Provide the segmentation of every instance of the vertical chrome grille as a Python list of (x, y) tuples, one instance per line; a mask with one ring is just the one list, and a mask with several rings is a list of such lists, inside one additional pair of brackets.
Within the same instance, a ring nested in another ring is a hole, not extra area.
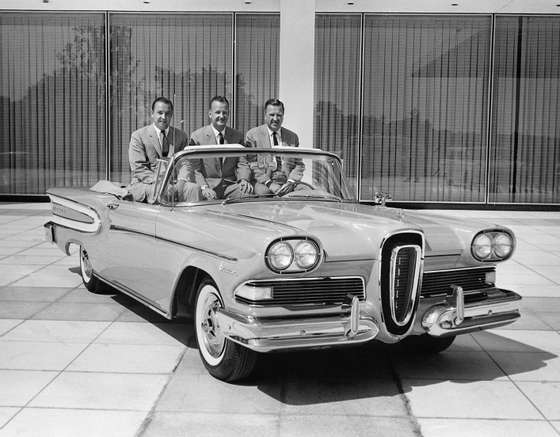
[(393, 334), (398, 335), (406, 334), (411, 328), (418, 303), (422, 270), (424, 240), (421, 233), (409, 231), (393, 235), (384, 242), (381, 252), (381, 264), (380, 274), (382, 305), (384, 321), (388, 331)]
[(405, 246), (397, 246), (393, 249), (391, 257), (390, 278), (390, 295), (391, 313), (393, 320), (397, 325), (402, 326), (406, 324), (410, 319), (414, 305), (418, 288), (419, 265), (420, 255), (420, 247), (416, 245), (409, 245)]

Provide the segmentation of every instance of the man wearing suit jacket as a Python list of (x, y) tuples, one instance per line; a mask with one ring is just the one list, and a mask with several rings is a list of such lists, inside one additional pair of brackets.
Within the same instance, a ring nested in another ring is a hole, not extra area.
[[(165, 97), (158, 97), (153, 101), (151, 118), (153, 123), (132, 133), (129, 148), (129, 161), (132, 173), (132, 180), (128, 188), (135, 201), (153, 203), (153, 194), (155, 179), (155, 169), (158, 159), (164, 159), (172, 156), (174, 152), (182, 150), (187, 144), (187, 136), (183, 131), (169, 126), (173, 112), (173, 103)], [(182, 192), (178, 195), (186, 200), (198, 200), (200, 196), (200, 189), (192, 181), (182, 185)]]
[[(284, 103), (277, 99), (270, 99), (265, 102), (264, 124), (249, 130), (246, 136), (246, 145), (250, 147), (271, 148), (275, 146), (292, 147), (299, 147), (299, 139), (296, 133), (282, 126), (284, 115)], [(255, 194), (267, 194), (271, 192), (275, 193), (287, 180), (287, 176), (295, 165), (285, 162), (281, 163), (271, 155), (270, 159), (266, 162), (253, 162), (249, 164), (253, 171), (253, 175), (255, 186)]]
[[(250, 172), (246, 164), (240, 166), (238, 157), (229, 157), (224, 159), (218, 158), (205, 158), (194, 168), (195, 180), (201, 188), (203, 197), (209, 200), (220, 198), (238, 198), (251, 193), (253, 188), (249, 182)], [(229, 102), (224, 96), (216, 96), (211, 99), (208, 115), (211, 123), (197, 130), (192, 133), (189, 141), (189, 145), (210, 145), (233, 144), (243, 144), (243, 133), (226, 126), (229, 118)]]

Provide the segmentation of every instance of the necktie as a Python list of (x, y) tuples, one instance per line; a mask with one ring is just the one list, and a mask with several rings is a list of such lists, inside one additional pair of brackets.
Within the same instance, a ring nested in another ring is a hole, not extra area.
[[(282, 163), (282, 161), (280, 157), (278, 156), (275, 157), (276, 163), (277, 171), (281, 171)], [(279, 144), (278, 140), (278, 136), (277, 132), (272, 132), (273, 141), (273, 145), (276, 146), (280, 145)]]
[(169, 152), (169, 145), (165, 131), (166, 130), (161, 130), (161, 136), (162, 156), (166, 158)]
[(222, 132), (219, 132), (218, 135), (219, 144), (224, 144), (224, 138)]

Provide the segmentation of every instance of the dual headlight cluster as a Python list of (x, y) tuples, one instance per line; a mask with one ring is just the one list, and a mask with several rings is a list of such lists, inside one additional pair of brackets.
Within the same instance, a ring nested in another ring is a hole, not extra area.
[(321, 258), (319, 245), (314, 241), (309, 239), (295, 238), (291, 239), (285, 239), (277, 241), (271, 244), (267, 250), (265, 256), (266, 262), (269, 268), (276, 272), (294, 272), (308, 271), (316, 267)]
[(476, 259), (480, 261), (501, 261), (510, 257), (513, 252), (514, 246), (514, 241), (513, 237), (510, 233), (500, 230), (487, 230), (478, 233), (473, 239), (471, 247), (471, 252)]

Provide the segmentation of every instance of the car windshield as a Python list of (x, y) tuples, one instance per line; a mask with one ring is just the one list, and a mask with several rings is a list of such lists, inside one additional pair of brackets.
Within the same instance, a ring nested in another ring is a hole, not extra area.
[(342, 171), (340, 160), (334, 155), (301, 149), (294, 151), (283, 149), (239, 149), (231, 150), (220, 149), (187, 153), (183, 152), (176, 156), (160, 196), (161, 203), (182, 206), (212, 202), (226, 203), (274, 200), (314, 200), (339, 202), (355, 200), (347, 188)]

